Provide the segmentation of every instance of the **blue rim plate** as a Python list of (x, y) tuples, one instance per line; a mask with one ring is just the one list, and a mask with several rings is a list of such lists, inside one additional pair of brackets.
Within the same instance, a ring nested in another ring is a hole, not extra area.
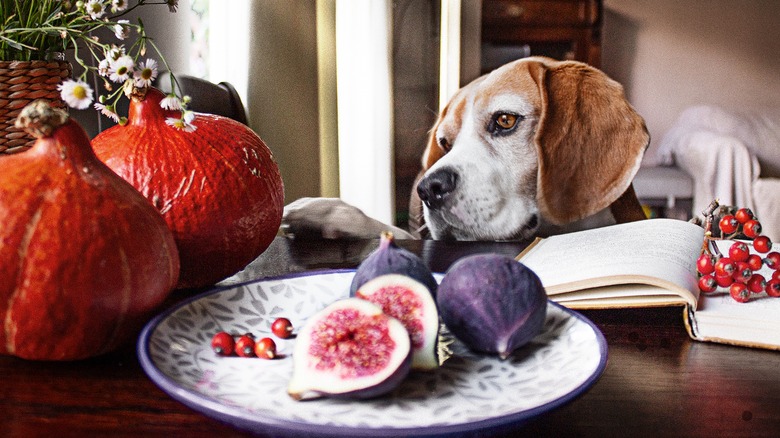
[(567, 403), (587, 391), (603, 373), (607, 359), (607, 344), (601, 332), (586, 317), (548, 301), (547, 318), (542, 333), (507, 360), (472, 353), (443, 329), (440, 341), (440, 356), (447, 359), (433, 372), (414, 372), (391, 394), (371, 400), (348, 400), (324, 399), (294, 402), (285, 391), (292, 368), (291, 352), (295, 341), (276, 339), (280, 358), (273, 360), (217, 356), (210, 348), (211, 337), (219, 330), (238, 333), (250, 332), (258, 336), (271, 336), (269, 326), (280, 315), (289, 318), (295, 327), (300, 327), (310, 315), (336, 300), (347, 296), (354, 270), (310, 272), (260, 280), (218, 288), (194, 297), (160, 314), (145, 326), (137, 345), (141, 366), (153, 382), (173, 398), (201, 413), (243, 430), (278, 436), (368, 437), (385, 436), (438, 436), (487, 433), (514, 427)]

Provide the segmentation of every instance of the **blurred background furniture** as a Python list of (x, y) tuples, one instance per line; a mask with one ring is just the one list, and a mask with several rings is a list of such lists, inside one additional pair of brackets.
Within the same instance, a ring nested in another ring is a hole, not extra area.
[(645, 210), (646, 215), (651, 218), (658, 217), (673, 218), (683, 220), (691, 219), (693, 212), (693, 180), (688, 173), (676, 166), (641, 166), (634, 179), (633, 184), (637, 197)]
[[(189, 109), (198, 112), (219, 115), (230, 118), (248, 126), (247, 114), (240, 97), (235, 88), (228, 82), (213, 83), (204, 79), (182, 74), (175, 74), (182, 95), (186, 95), (192, 98)], [(156, 79), (156, 86), (166, 93), (172, 92), (170, 73), (165, 72)]]
[[(780, 241), (780, 108), (746, 111), (711, 105), (695, 105), (687, 108), (681, 112), (676, 121), (661, 140), (658, 152), (661, 164), (675, 167), (689, 175), (692, 181), (692, 210), (697, 214), (706, 207), (708, 203), (717, 198), (722, 205), (732, 205), (751, 208), (763, 225), (764, 233), (775, 241)], [(656, 170), (669, 173), (673, 167)]]
[(601, 56), (602, 0), (482, 0), (482, 72), (486, 73), (505, 63), (522, 57), (541, 55), (561, 60), (578, 60), (600, 68)]

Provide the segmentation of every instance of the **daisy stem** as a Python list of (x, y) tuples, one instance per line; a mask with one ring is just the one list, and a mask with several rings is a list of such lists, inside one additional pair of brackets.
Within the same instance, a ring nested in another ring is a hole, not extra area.
[[(170, 66), (162, 55), (160, 50), (155, 43), (153, 39), (149, 38), (148, 41), (160, 58), (166, 70), (170, 73), (172, 73)], [(177, 90), (182, 91), (177, 79), (174, 74), (168, 74), (171, 83), (171, 87), (172, 93), (178, 95)]]

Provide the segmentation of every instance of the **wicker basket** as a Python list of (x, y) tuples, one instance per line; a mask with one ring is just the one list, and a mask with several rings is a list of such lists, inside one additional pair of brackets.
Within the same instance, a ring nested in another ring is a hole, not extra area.
[(17, 152), (28, 149), (33, 144), (33, 138), (14, 126), (17, 116), (26, 105), (35, 100), (40, 99), (48, 100), (52, 106), (65, 108), (65, 104), (61, 99), (57, 86), (65, 79), (71, 77), (72, 69), (70, 63), (66, 61), (0, 61), (0, 155)]

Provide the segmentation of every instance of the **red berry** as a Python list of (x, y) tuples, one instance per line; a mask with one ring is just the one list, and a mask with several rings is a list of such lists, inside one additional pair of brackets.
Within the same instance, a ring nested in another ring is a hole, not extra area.
[(250, 357), (254, 356), (254, 348), (255, 342), (253, 338), (249, 333), (244, 335), (240, 336), (236, 342), (235, 350), (237, 355), (243, 357)]
[(721, 287), (728, 287), (732, 285), (734, 281), (732, 277), (729, 275), (716, 275), (715, 278), (716, 283)]
[(710, 274), (714, 272), (715, 258), (711, 254), (707, 253), (702, 253), (697, 260), (697, 271), (704, 275)]
[(737, 221), (742, 224), (743, 224), (750, 220), (754, 218), (753, 212), (748, 208), (740, 208), (735, 212), (734, 216)]
[(254, 351), (255, 355), (259, 358), (266, 359), (272, 359), (276, 357), (276, 345), (272, 338), (265, 337), (257, 341), (254, 345)]
[(768, 253), (764, 259), (765, 264), (772, 269), (776, 270), (780, 269), (780, 252), (775, 251)]
[(772, 273), (771, 280), (780, 280), (780, 271), (775, 271)]
[(292, 324), (289, 319), (285, 318), (278, 318), (271, 324), (271, 330), (274, 334), (280, 338), (285, 339), (290, 337), (293, 332), (293, 328)]
[(213, 337), (211, 342), (211, 346), (214, 352), (220, 355), (225, 356), (230, 356), (234, 351), (235, 345), (235, 341), (232, 335), (228, 333), (224, 332), (217, 332)]
[(717, 283), (713, 275), (708, 274), (703, 276), (699, 278), (698, 285), (700, 290), (705, 293), (709, 293), (714, 291), (717, 287)]
[(750, 278), (753, 274), (753, 271), (751, 270), (746, 262), (738, 262), (736, 265), (736, 269), (732, 275), (734, 281), (738, 282), (747, 283)]
[(737, 282), (734, 282), (729, 288), (729, 292), (732, 298), (737, 301), (743, 303), (747, 302), (750, 297), (750, 292), (746, 284)]
[(732, 244), (729, 249), (729, 258), (737, 262), (746, 262), (750, 254), (749, 251), (749, 247), (744, 242), (738, 241)]
[(763, 265), (763, 259), (759, 256), (755, 254), (751, 254), (748, 258), (747, 262), (746, 262), (751, 270), (756, 271), (760, 270)]
[(771, 297), (780, 297), (780, 280), (777, 279), (773, 279), (767, 283), (766, 286), (766, 293)]
[(719, 227), (723, 234), (731, 234), (737, 231), (739, 223), (733, 215), (726, 215), (721, 218), (719, 223)]
[(753, 219), (746, 222), (743, 227), (743, 231), (746, 236), (750, 238), (755, 238), (759, 236), (762, 232), (762, 228), (760, 222), (754, 219)]
[(763, 235), (756, 237), (753, 241), (753, 246), (755, 250), (761, 253), (768, 253), (772, 247), (772, 243), (769, 237)]
[(736, 265), (734, 261), (727, 257), (720, 257), (715, 264), (715, 272), (716, 276), (730, 276), (734, 273), (736, 269)]
[(755, 273), (751, 276), (747, 283), (748, 288), (751, 292), (755, 293), (759, 293), (763, 292), (765, 288), (767, 283), (763, 275)]

